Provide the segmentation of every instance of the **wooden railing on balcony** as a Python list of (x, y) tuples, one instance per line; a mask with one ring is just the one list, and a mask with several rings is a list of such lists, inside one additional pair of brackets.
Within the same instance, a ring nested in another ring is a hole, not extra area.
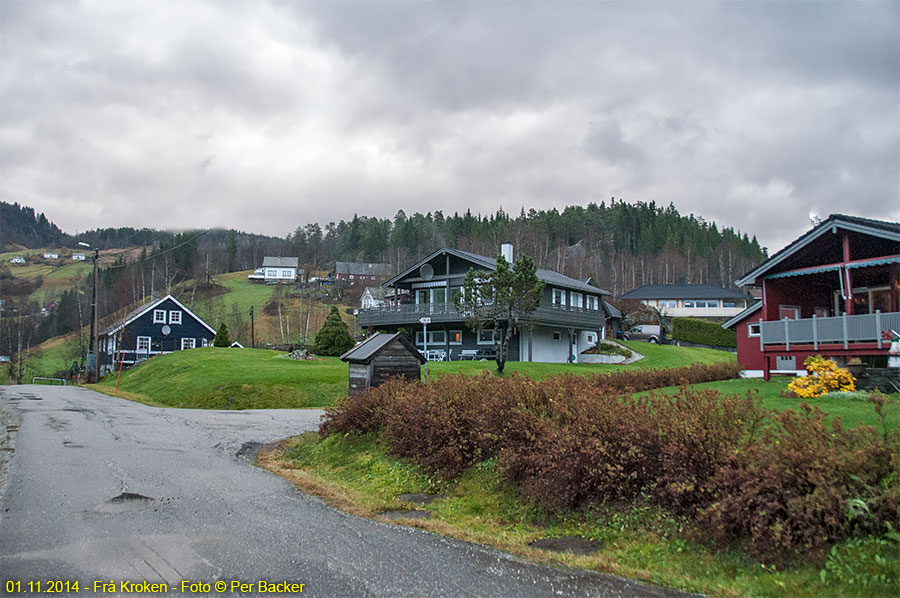
[[(420, 317), (429, 317), (433, 323), (460, 322), (465, 320), (452, 303), (409, 304), (362, 309), (357, 312), (358, 323), (360, 327), (412, 324), (417, 324)], [(589, 328), (593, 329), (603, 327), (606, 320), (602, 311), (580, 307), (560, 306), (542, 306), (530, 315), (530, 319), (542, 323)]]
[(850, 348), (851, 343), (869, 342), (877, 344), (878, 348), (887, 348), (891, 342), (883, 334), (891, 330), (900, 331), (900, 313), (896, 312), (859, 315), (800, 319), (761, 322), (760, 331), (760, 341), (762, 350), (767, 345), (784, 345), (789, 351), (791, 345), (811, 345), (817, 350), (821, 344), (842, 344), (845, 349)]

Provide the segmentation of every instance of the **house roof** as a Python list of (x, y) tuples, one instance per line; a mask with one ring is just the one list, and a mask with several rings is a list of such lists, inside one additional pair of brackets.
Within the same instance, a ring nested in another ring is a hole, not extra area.
[(364, 293), (368, 292), (373, 299), (378, 300), (385, 300), (389, 293), (389, 289), (382, 287), (365, 287)]
[(622, 318), (622, 312), (616, 308), (609, 303), (605, 301), (603, 303), (608, 313), (611, 318)]
[(283, 267), (298, 268), (299, 264), (299, 257), (281, 257), (265, 256), (263, 262), (262, 268), (271, 267), (278, 268)]
[(823, 235), (838, 228), (879, 237), (900, 242), (900, 223), (865, 218), (840, 214), (832, 214), (825, 220), (794, 241), (789, 244), (735, 282), (738, 287), (753, 283), (756, 279), (772, 269), (799, 250)]
[(217, 332), (207, 324), (171, 295), (167, 295), (142, 306), (127, 314), (119, 323), (109, 326), (100, 332), (99, 335), (110, 335), (127, 326), (132, 322), (145, 314), (167, 300), (171, 300), (178, 306), (199, 322), (213, 334)]
[(389, 264), (375, 263), (335, 262), (335, 271), (336, 275), (343, 274), (385, 276), (390, 276), (393, 272), (393, 267)]
[(621, 295), (621, 299), (743, 299), (749, 298), (748, 294), (709, 284), (671, 284), (667, 285), (645, 285)]
[(369, 362), (382, 350), (395, 340), (400, 342), (423, 363), (426, 361), (424, 357), (404, 336), (399, 333), (390, 334), (384, 333), (377, 333), (362, 342), (340, 356), (341, 361), (356, 362)]
[[(382, 286), (389, 286), (416, 270), (423, 264), (429, 261), (438, 255), (445, 252), (470, 261), (488, 270), (496, 270), (496, 259), (461, 250), (444, 247), (438, 250), (386, 282)], [(611, 295), (611, 293), (580, 280), (569, 277), (550, 270), (537, 269), (536, 274), (539, 280), (550, 285), (594, 293), (602, 295)]]
[(753, 313), (761, 308), (763, 302), (759, 301), (750, 306), (722, 324), (721, 327), (725, 329), (729, 329)]

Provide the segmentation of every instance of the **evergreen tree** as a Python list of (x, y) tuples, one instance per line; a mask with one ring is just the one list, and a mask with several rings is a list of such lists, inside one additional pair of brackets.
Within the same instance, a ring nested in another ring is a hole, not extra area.
[(223, 322), (216, 333), (213, 343), (213, 346), (218, 347), (229, 347), (231, 343), (229, 332), (225, 323)]
[(316, 355), (325, 356), (339, 356), (354, 346), (355, 342), (349, 333), (348, 326), (344, 323), (336, 306), (333, 306), (323, 326), (315, 338), (314, 347), (314, 351)]

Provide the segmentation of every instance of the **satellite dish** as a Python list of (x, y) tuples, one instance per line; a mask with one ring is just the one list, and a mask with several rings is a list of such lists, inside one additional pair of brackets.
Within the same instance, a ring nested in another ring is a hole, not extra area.
[(420, 276), (425, 280), (431, 280), (434, 275), (434, 270), (431, 265), (426, 263), (420, 269)]
[(167, 335), (170, 334), (171, 330), (170, 326), (166, 325), (165, 325), (161, 328), (161, 332), (163, 335)]

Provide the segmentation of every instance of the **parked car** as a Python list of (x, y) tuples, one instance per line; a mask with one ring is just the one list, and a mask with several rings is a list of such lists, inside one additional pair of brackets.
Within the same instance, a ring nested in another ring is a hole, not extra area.
[(625, 340), (644, 341), (652, 343), (660, 343), (662, 337), (660, 325), (646, 325), (639, 325), (624, 333)]

